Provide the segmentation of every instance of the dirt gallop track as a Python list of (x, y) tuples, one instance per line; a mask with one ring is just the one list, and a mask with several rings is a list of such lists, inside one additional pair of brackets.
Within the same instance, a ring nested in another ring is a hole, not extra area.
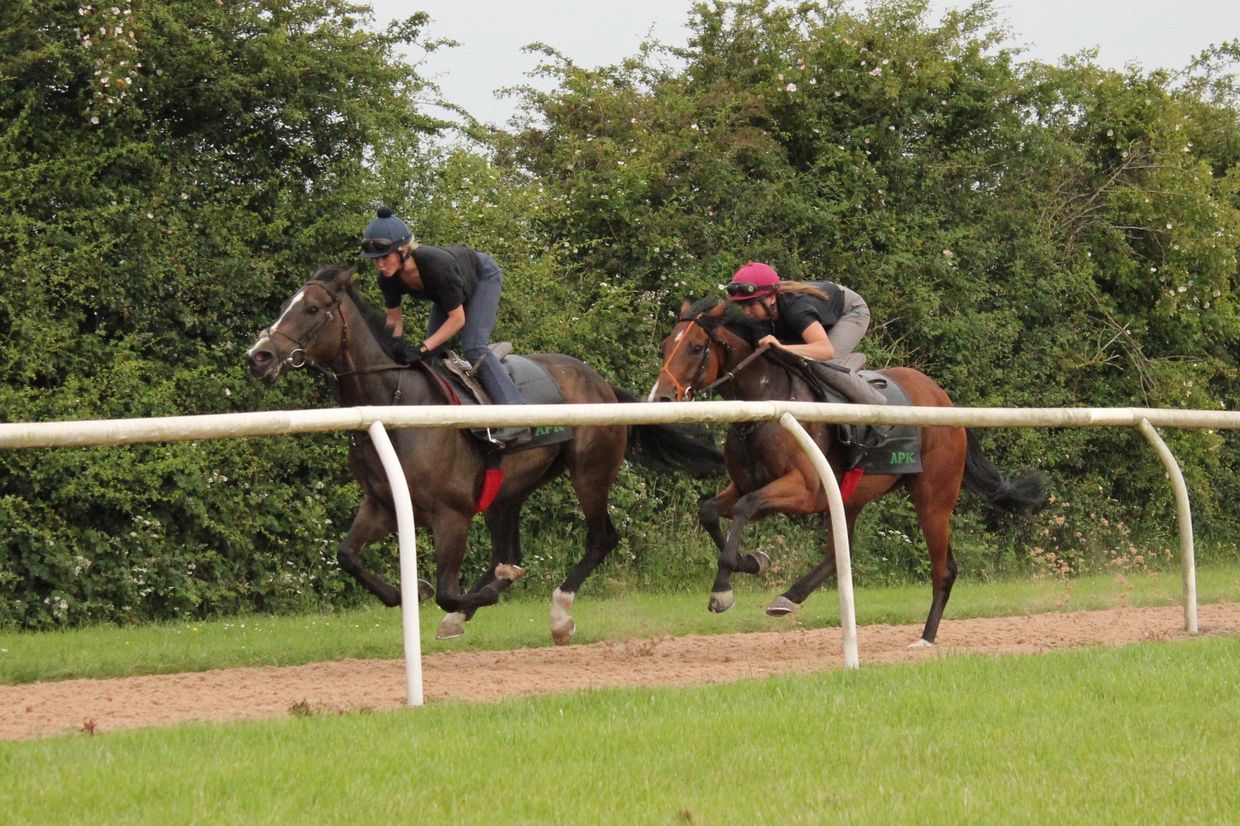
[[(195, 720), (226, 721), (287, 715), (295, 711), (336, 711), (396, 709), (405, 704), (405, 674), (402, 660), (347, 660), (292, 667), (235, 669), (169, 675), (0, 686), (0, 739), (19, 739), (91, 730), (97, 733)], [(488, 702), (507, 698), (610, 687), (708, 684), (787, 673), (841, 668), (840, 630), (824, 629), (708, 636), (666, 637), (622, 642), (510, 651), (430, 654), (423, 658), (426, 701)], [(866, 626), (858, 629), (862, 664), (903, 662), (965, 654), (1032, 654), (1068, 648), (1184, 638), (1182, 609), (1176, 607), (1039, 614), (1021, 617), (945, 621), (935, 649), (909, 649), (921, 626)], [(1240, 635), (1240, 603), (1200, 606), (1199, 622), (1202, 635)]]

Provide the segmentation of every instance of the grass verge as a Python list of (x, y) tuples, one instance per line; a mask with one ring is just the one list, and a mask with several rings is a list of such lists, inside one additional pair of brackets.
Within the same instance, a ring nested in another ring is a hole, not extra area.
[(1231, 822), (1240, 808), (1240, 702), (1223, 702), (1240, 670), (1240, 640), (1215, 638), (1020, 657), (968, 657), (689, 689), (613, 690), (483, 705), (439, 705), (382, 714), (324, 715), (225, 725), (195, 725), (0, 744), (0, 819), (7, 823), (368, 823), (384, 820), (441, 823), (856, 823)]

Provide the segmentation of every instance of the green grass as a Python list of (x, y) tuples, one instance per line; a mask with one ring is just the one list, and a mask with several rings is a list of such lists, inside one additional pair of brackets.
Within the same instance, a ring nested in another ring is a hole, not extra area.
[(1240, 806), (1240, 697), (1236, 693), (1240, 639), (1215, 638), (1020, 657), (969, 657), (688, 689), (612, 690), (484, 705), (441, 704), (389, 713), (314, 716), (225, 725), (206, 724), (0, 744), (0, 822), (9, 823), (590, 823), (1218, 823), (1235, 822)]
[[(255, 616), (219, 621), (125, 628), (99, 627), (52, 633), (0, 632), (0, 683), (192, 671), (250, 665), (289, 665), (346, 658), (395, 658), (403, 655), (399, 611), (375, 606), (342, 613), (283, 617)], [(737, 607), (722, 616), (706, 612), (706, 585), (700, 592), (677, 594), (626, 593), (598, 596), (583, 593), (574, 610), (578, 628), (575, 643), (666, 635), (703, 634), (785, 629), (795, 623), (811, 628), (838, 624), (838, 596), (834, 590), (816, 593), (793, 619), (771, 619), (761, 610), (776, 592), (759, 588), (752, 579), (737, 578)], [(979, 582), (960, 579), (944, 620), (1052, 611), (1097, 609), (1119, 605), (1173, 605), (1180, 600), (1181, 586), (1178, 571), (1047, 581), (1018, 580)], [(550, 645), (547, 616), (549, 595), (518, 587), (498, 606), (481, 610), (468, 626), (465, 638), (443, 642), (433, 639), (442, 613), (432, 603), (422, 606), (423, 651), (502, 649)], [(923, 623), (930, 601), (929, 583), (897, 587), (858, 588), (856, 595), (858, 623)], [(1240, 565), (1201, 568), (1197, 573), (1200, 602), (1240, 600)]]

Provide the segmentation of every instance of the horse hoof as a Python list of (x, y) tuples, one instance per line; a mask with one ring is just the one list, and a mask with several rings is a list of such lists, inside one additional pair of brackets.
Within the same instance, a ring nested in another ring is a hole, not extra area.
[(769, 616), (778, 617), (786, 616), (795, 612), (800, 607), (795, 603), (782, 595), (775, 598), (766, 608), (766, 612)]
[(769, 555), (761, 551), (757, 551), (752, 554), (758, 565), (758, 569), (757, 574), (762, 574), (771, 566), (771, 560)]
[(733, 607), (735, 602), (734, 592), (730, 590), (722, 592), (712, 592), (708, 606), (709, 610), (714, 613), (722, 613), (727, 611)]
[(935, 644), (922, 638), (912, 643), (907, 648), (914, 649), (932, 648)]
[(434, 587), (426, 580), (419, 578), (417, 582), (418, 590), (418, 599), (419, 603), (424, 602), (434, 596)]
[(569, 643), (575, 631), (575, 622), (570, 620), (567, 625), (553, 626), (551, 630), (553, 642), (558, 646), (565, 645)]
[(550, 625), (552, 637), (556, 645), (564, 645), (568, 643), (575, 631), (575, 623), (572, 618), (570, 612), (575, 599), (575, 593), (563, 592), (558, 588), (553, 592), (550, 616)]
[(498, 579), (513, 582), (517, 581), (524, 576), (525, 572), (523, 568), (519, 566), (510, 564), (499, 564), (495, 570), (495, 574)]
[(440, 640), (450, 639), (463, 636), (465, 632), (464, 626), (465, 618), (464, 613), (456, 612), (445, 616), (438, 627), (436, 638)]

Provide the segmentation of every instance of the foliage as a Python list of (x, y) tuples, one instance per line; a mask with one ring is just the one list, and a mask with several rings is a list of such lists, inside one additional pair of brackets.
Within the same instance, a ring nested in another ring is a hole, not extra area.
[[(437, 142), (447, 126), (422, 112), (436, 92), (400, 50), (436, 48), (419, 13), (382, 34), (369, 31), (369, 8), (339, 0), (127, 0), (112, 7), (13, 0), (0, 8), (0, 272), (0, 420), (29, 421), (208, 413), (333, 404), (330, 386), (308, 378), (259, 389), (241, 372), (241, 355), (254, 333), (317, 264), (350, 255), (355, 234), (377, 202), (390, 203), (427, 243), (466, 243), (495, 255), (505, 272), (505, 296), (495, 333), (525, 351), (570, 352), (625, 389), (647, 388), (658, 370), (657, 347), (684, 299), (715, 291), (744, 260), (768, 260), (788, 279), (836, 279), (866, 296), (876, 320), (863, 346), (874, 365), (911, 364), (936, 378), (959, 405), (1235, 408), (1239, 329), (1236, 251), (1240, 244), (1240, 147), (1234, 42), (1212, 48), (1182, 70), (1103, 70), (1085, 53), (1051, 65), (1022, 61), (988, 1), (930, 20), (928, 0), (878, 0), (859, 12), (842, 3), (704, 2), (694, 6), (685, 48), (649, 43), (620, 64), (587, 70), (541, 44), (550, 90), (518, 89), (524, 110), (514, 129)], [(342, 436), (86, 450), (0, 452), (0, 624), (43, 627), (101, 619), (129, 621), (354, 601), (359, 592), (332, 569), (333, 550), (358, 499), (344, 471)], [(1031, 522), (997, 520), (967, 496), (957, 519), (957, 554), (971, 571), (1085, 569), (1160, 554), (1174, 513), (1161, 468), (1136, 434), (1109, 429), (985, 433), (986, 450), (1004, 469), (1036, 464), (1051, 474), (1057, 505)], [(710, 486), (624, 471), (613, 500), (624, 539), (601, 578), (676, 588), (704, 580), (713, 551), (693, 526), (696, 502)], [(1208, 430), (1165, 434), (1185, 469), (1199, 531), (1222, 547), (1237, 535), (1235, 435)], [(579, 556), (582, 540), (568, 486), (555, 485), (532, 499), (525, 518), (532, 579), (550, 583)], [(860, 523), (859, 575), (878, 581), (924, 575), (924, 555), (912, 513), (893, 502)], [(752, 530), (785, 574), (816, 558), (820, 532), (774, 519)], [(392, 544), (375, 547), (370, 561), (393, 576)]]
[[(0, 420), (31, 421), (229, 412), (272, 406), (306, 407), (330, 403), (324, 387), (294, 381), (278, 392), (260, 392), (240, 369), (246, 344), (317, 261), (343, 256), (378, 191), (385, 158), (414, 159), (438, 126), (415, 108), (411, 96), (434, 92), (396, 53), (400, 45), (416, 42), (426, 17), (419, 14), (382, 35), (366, 30), (370, 9), (339, 0), (172, 0), (128, 0), (112, 6), (15, 0), (0, 9), (0, 197), (6, 208), (0, 227)], [(334, 535), (351, 515), (339, 439), (310, 442), (226, 442), (187, 446), (0, 453), (0, 622), (39, 626), (103, 619), (124, 621), (335, 601), (345, 589), (324, 563), (334, 559)]]
[[(925, 1), (873, 3), (861, 15), (839, 4), (752, 2), (697, 4), (687, 48), (667, 50), (651, 44), (623, 64), (587, 71), (546, 46), (543, 71), (556, 81), (551, 92), (525, 91), (525, 126), (499, 143), (497, 158), (539, 180), (550, 204), (540, 217), (549, 243), (565, 253), (576, 299), (567, 311), (611, 371), (637, 385), (657, 372), (655, 343), (666, 333), (683, 298), (714, 291), (746, 260), (769, 260), (787, 279), (830, 278), (866, 296), (876, 321), (863, 346), (874, 363), (915, 365), (941, 382), (958, 404), (990, 406), (1081, 406), (1234, 407), (1238, 317), (1235, 299), (1240, 223), (1237, 207), (1235, 43), (1214, 48), (1181, 73), (1103, 70), (1082, 54), (1054, 66), (1024, 62), (1007, 44), (996, 11), (984, 1), (930, 24)], [(1006, 431), (985, 439), (1002, 467), (1036, 464), (1050, 471), (1060, 501), (1125, 501), (1133, 512), (1111, 518), (1141, 533), (1173, 519), (1161, 468), (1135, 434), (1101, 429), (1051, 432)], [(1167, 435), (1188, 476), (1199, 526), (1224, 533), (1236, 531), (1231, 436), (1198, 430)], [(966, 499), (964, 521), (1014, 561), (1027, 559), (1036, 542), (1018, 523), (993, 524)], [(1099, 523), (1076, 525), (1087, 545), (1101, 545), (1106, 532)]]

